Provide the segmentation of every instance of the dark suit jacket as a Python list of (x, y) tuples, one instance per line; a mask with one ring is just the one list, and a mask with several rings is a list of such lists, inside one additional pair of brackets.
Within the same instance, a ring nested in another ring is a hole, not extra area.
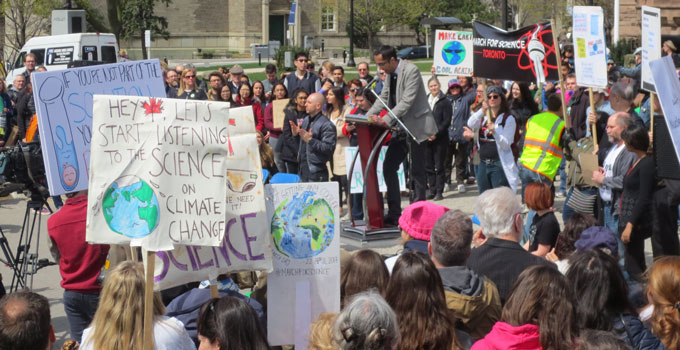
[(556, 268), (555, 264), (537, 256), (533, 255), (522, 248), (518, 243), (511, 241), (498, 238), (489, 238), (483, 245), (477, 248), (473, 249), (467, 262), (467, 266), (474, 271), (485, 276), (495, 283), (498, 289), (501, 299), (501, 303), (504, 304), (509, 296), (513, 286), (522, 271), (531, 266), (542, 264), (552, 266)]
[[(438, 133), (437, 125), (427, 99), (427, 95), (419, 69), (413, 64), (405, 60), (401, 60), (398, 68), (396, 86), (396, 105), (392, 108), (392, 112), (400, 119), (416, 138), (419, 143)], [(385, 103), (389, 103), (390, 87), (390, 82), (392, 75), (391, 73), (386, 79), (379, 97)], [(366, 115), (378, 115), (384, 107), (382, 103), (378, 99)], [(389, 113), (382, 118), (391, 126), (393, 126), (397, 123)]]

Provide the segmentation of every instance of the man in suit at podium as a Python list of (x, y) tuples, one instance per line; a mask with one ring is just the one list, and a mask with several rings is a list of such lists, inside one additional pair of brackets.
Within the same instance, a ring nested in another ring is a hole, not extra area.
[[(387, 75), (379, 98), (367, 114), (374, 123), (383, 123), (396, 129), (393, 133), (388, 147), (383, 165), (384, 180), (387, 187), (387, 194), (388, 212), (385, 218), (385, 224), (396, 226), (401, 212), (401, 199), (397, 171), (406, 156), (409, 155), (411, 202), (426, 200), (426, 177), (424, 159), (423, 155), (425, 146), (420, 144), (437, 133), (437, 128), (435, 120), (427, 100), (427, 96), (419, 69), (413, 64), (405, 60), (397, 59), (395, 47), (383, 46), (375, 52), (374, 57), (378, 67), (384, 70)], [(382, 118), (377, 115), (384, 107), (383, 103), (387, 104), (394, 114), (388, 113)], [(396, 120), (395, 115), (402, 122), (403, 126)]]

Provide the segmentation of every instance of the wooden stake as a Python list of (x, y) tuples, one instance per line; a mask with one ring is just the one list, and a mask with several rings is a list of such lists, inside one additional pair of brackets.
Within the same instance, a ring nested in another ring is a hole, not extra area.
[[(597, 137), (597, 128), (596, 130), (597, 121), (591, 125), (591, 133), (593, 137), (593, 138), (594, 149), (596, 153), (599, 149), (599, 147)], [(592, 87), (589, 88), (589, 94), (590, 106), (591, 110), (593, 113), (597, 113), (594, 102), (594, 95)]]
[(655, 93), (650, 91), (650, 132), (653, 138), (654, 130), (654, 124), (655, 106), (654, 100), (655, 98)]
[[(562, 105), (563, 116), (565, 123), (568, 127), (574, 127), (570, 123), (569, 116), (567, 113), (567, 109), (565, 95), (564, 78), (561, 71), (561, 58), (559, 46), (559, 43), (556, 42), (555, 32), (554, 19), (551, 19), (551, 29), (553, 33), (553, 43), (555, 47), (555, 51), (557, 62), (558, 77), (559, 81), (560, 90), (560, 94)], [(542, 100), (541, 105), (542, 107)]]
[(154, 350), (153, 327), (154, 327), (153, 322), (154, 284), (155, 253), (151, 251), (146, 251), (146, 270), (145, 293), (143, 328), (144, 332), (143, 339), (143, 350)]
[(210, 287), (210, 295), (211, 299), (215, 299), (219, 298), (219, 293), (217, 285), (211, 284)]
[[(486, 102), (488, 106), (487, 87), (487, 80), (485, 77), (483, 80), (483, 102)], [(490, 109), (491, 108), (487, 109), (486, 114), (487, 123), (490, 122), (491, 122)]]
[(136, 247), (130, 246), (131, 256), (132, 261), (135, 262), (139, 262), (138, 256), (137, 252)]

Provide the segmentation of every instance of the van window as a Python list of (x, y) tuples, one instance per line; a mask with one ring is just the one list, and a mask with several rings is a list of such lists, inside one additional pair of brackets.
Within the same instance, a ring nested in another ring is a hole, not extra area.
[(44, 64), (45, 50), (46, 49), (35, 49), (30, 51), (32, 53), (36, 56), (36, 67)]
[(24, 67), (24, 58), (26, 54), (26, 52), (21, 52), (17, 58), (12, 68), (15, 69)]
[(116, 56), (116, 51), (115, 46), (101, 46), (101, 50), (102, 62), (109, 63), (114, 63), (117, 61)]
[(46, 65), (60, 65), (67, 64), (71, 62), (73, 58), (74, 47), (60, 47), (58, 48), (47, 48), (47, 54)]
[(96, 61), (98, 60), (98, 56), (97, 47), (95, 46), (83, 46), (82, 49), (82, 60), (87, 61)]

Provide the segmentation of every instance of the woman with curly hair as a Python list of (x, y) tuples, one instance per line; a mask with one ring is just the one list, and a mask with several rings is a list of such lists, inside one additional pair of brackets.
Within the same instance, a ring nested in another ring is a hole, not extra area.
[(655, 261), (649, 272), (648, 297), (653, 307), (651, 322), (652, 331), (662, 342), (667, 349), (674, 350), (680, 349), (680, 256), (665, 256)]
[(429, 257), (421, 252), (408, 251), (401, 254), (395, 265), (388, 285), (385, 299), (396, 313), (402, 340), (398, 349), (405, 350), (434, 349), (462, 349), (455, 332), (456, 321), (451, 312), (447, 307), (443, 285), (439, 273)]

